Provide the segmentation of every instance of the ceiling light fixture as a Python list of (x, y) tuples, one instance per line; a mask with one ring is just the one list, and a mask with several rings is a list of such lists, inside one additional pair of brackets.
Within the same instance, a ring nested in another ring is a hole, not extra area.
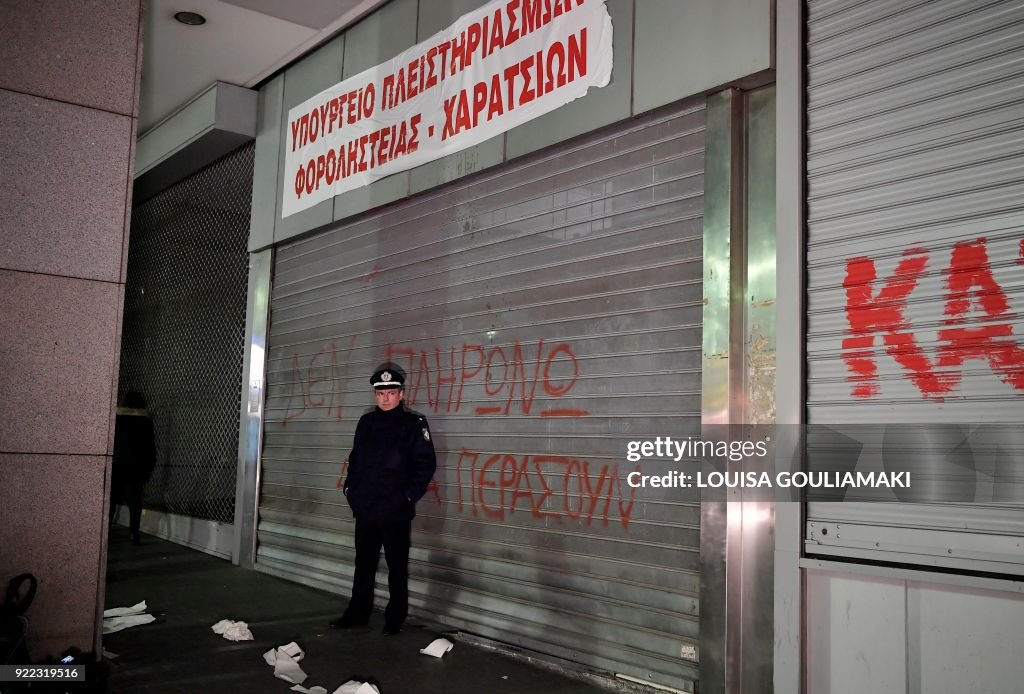
[(206, 19), (202, 15), (192, 12), (182, 11), (174, 14), (174, 19), (183, 24), (191, 26), (198, 26), (206, 23)]

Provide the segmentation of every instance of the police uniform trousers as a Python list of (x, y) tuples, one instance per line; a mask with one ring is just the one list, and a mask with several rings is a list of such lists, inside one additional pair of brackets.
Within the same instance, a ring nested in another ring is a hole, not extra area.
[(382, 546), (388, 569), (389, 599), (385, 612), (385, 627), (396, 629), (402, 627), (408, 612), (408, 560), (411, 541), (411, 519), (395, 522), (370, 523), (357, 520), (355, 534), (356, 564), (351, 598), (344, 615), (345, 620), (354, 623), (364, 623), (368, 621), (373, 605), (375, 578)]

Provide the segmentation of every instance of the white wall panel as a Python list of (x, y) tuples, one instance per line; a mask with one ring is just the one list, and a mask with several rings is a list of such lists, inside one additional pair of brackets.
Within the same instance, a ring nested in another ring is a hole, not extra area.
[(636, 5), (636, 35), (633, 66), (634, 80), (633, 111), (638, 113), (669, 103), (683, 95), (703, 92), (772, 67), (772, 25), (773, 3), (769, 0), (719, 0), (715, 1), (637, 0)]
[[(806, 598), (807, 650), (804, 661), (808, 694), (845, 694), (851, 692), (878, 692), (944, 694), (990, 694), (1019, 691), (1024, 674), (1024, 662), (1019, 656), (1024, 645), (1019, 625), (1024, 617), (1024, 583), (961, 578), (958, 585), (926, 581), (924, 572), (892, 572), (892, 578), (844, 572), (834, 563), (835, 570), (810, 569), (806, 571)], [(985, 583), (998, 584), (999, 590), (985, 588)]]
[[(285, 133), (287, 115), (289, 110), (326, 88), (341, 81), (345, 41), (345, 35), (341, 35), (290, 67), (284, 73), (283, 96), (281, 106), (279, 133)], [(333, 219), (334, 200), (327, 200), (282, 220), (280, 210), (283, 186), (294, 186), (293, 181), (283, 181), (284, 150), (288, 138), (281, 136), (279, 140), (279, 160), (277, 198), (278, 211), (275, 220), (275, 241), (279, 241), (301, 232), (327, 224)]]
[(906, 676), (906, 589), (902, 581), (868, 580), (817, 572), (808, 572), (806, 579), (805, 613), (807, 626), (805, 663), (808, 694), (848, 694), (854, 692), (904, 692)]

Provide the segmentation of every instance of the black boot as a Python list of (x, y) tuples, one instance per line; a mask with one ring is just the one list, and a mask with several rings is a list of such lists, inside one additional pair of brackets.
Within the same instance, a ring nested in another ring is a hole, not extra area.
[(334, 629), (343, 629), (347, 628), (367, 626), (370, 618), (355, 618), (347, 612), (329, 623), (329, 628)]

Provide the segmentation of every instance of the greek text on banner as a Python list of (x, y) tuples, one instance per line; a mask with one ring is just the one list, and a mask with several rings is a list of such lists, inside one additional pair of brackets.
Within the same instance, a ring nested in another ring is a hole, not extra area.
[(329, 88), (290, 110), (285, 133), (286, 138), (282, 217), (286, 217), (339, 194), (464, 149), (484, 141), (585, 95), (590, 87), (603, 87), (609, 83), (612, 69), (612, 24), (603, 0), (495, 0), (458, 19), (453, 25), (391, 59)]

